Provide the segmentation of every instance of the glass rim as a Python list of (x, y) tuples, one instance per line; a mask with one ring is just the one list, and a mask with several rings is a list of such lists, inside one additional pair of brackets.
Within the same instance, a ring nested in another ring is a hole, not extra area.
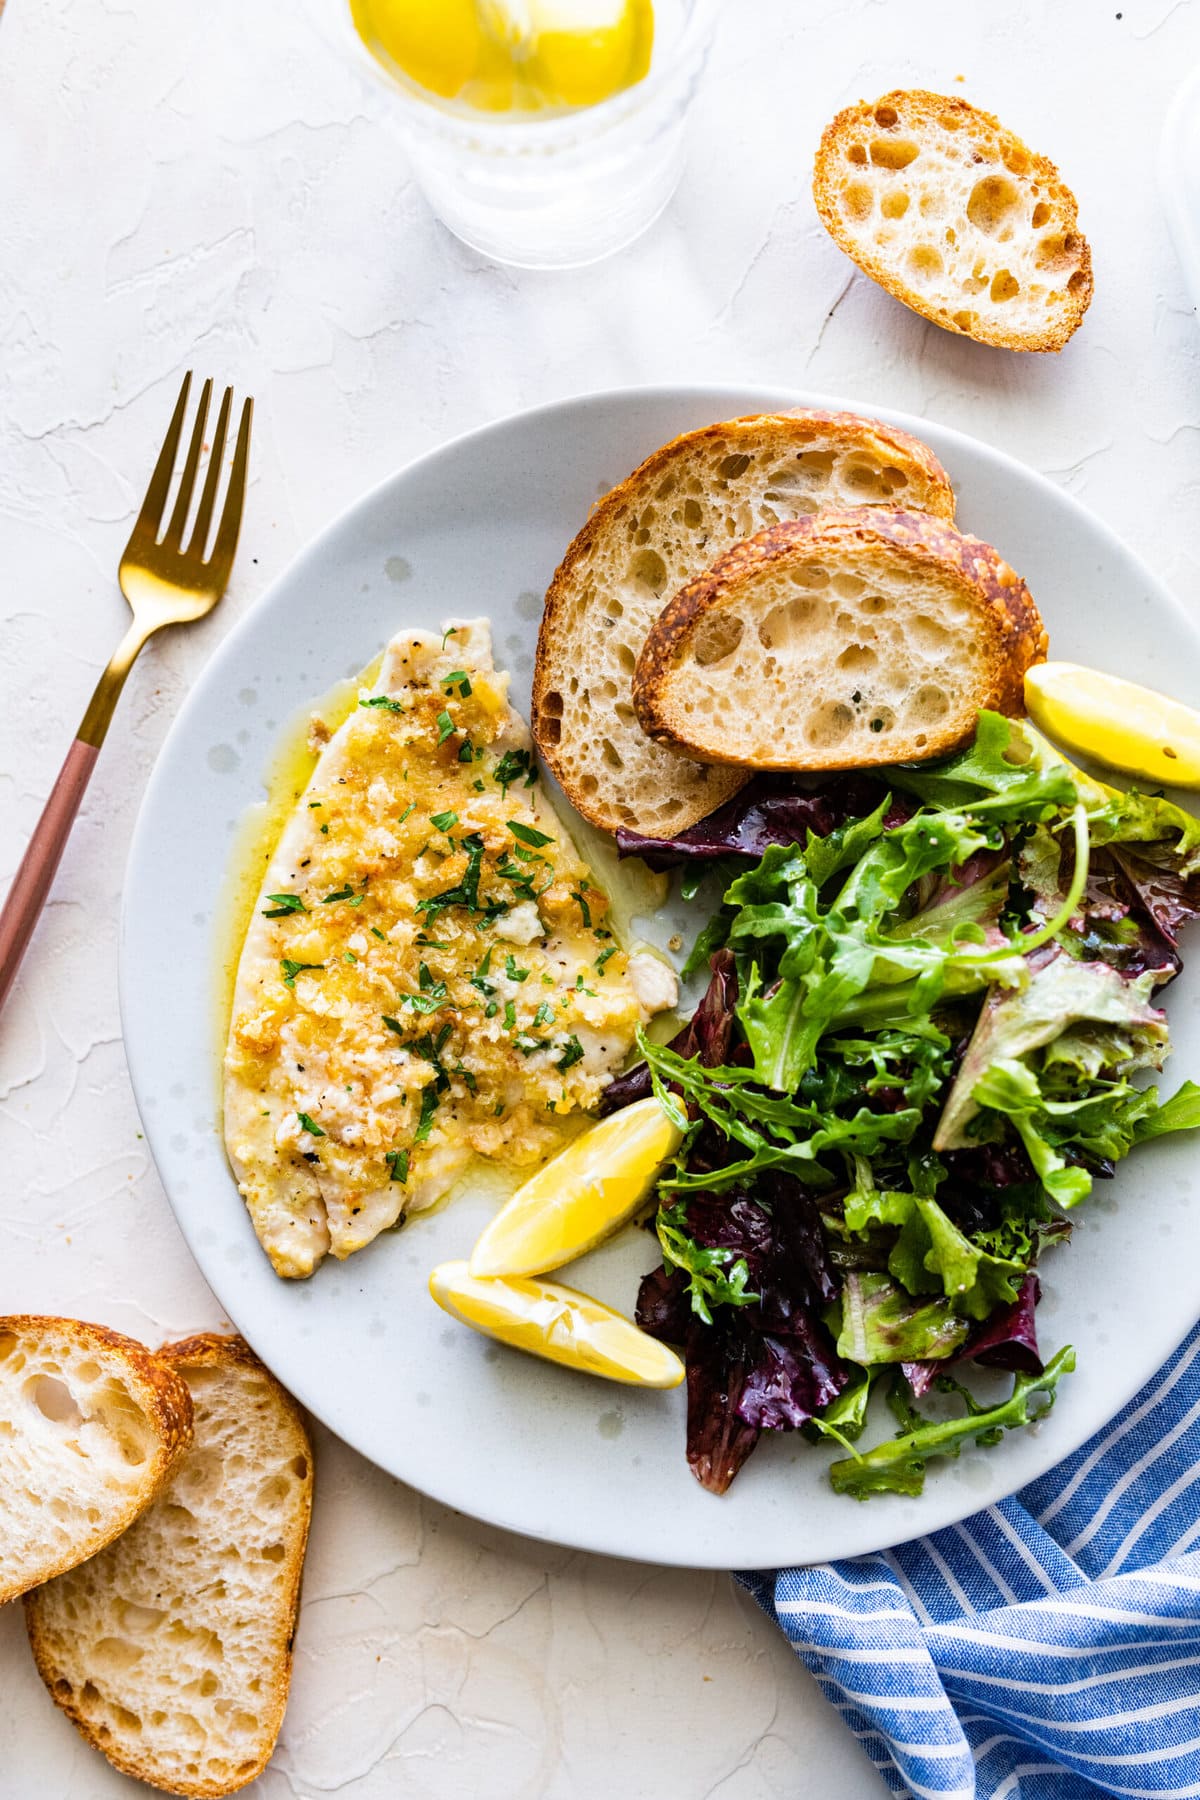
[(391, 72), (372, 53), (354, 27), (348, 0), (327, 0), (341, 15), (341, 37), (351, 39), (354, 59), (402, 105), (405, 123), (424, 133), (495, 150), (532, 153), (569, 146), (619, 127), (654, 104), (664, 89), (685, 75), (690, 64), (703, 61), (724, 0), (694, 0), (669, 59), (631, 86), (600, 102), (545, 118), (533, 113), (518, 122), (481, 111), (467, 116), (399, 71)]

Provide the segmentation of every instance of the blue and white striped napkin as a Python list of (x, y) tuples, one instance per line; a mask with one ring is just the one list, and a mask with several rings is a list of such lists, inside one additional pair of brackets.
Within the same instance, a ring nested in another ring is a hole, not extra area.
[(1072, 1457), (1014, 1497), (956, 1526), (879, 1554), (822, 1566), (747, 1573), (739, 1577), (781, 1627), (893, 1792), (933, 1800), (1095, 1800), (1097, 1793), (1137, 1800), (1183, 1800), (1200, 1794), (1200, 1548), (1200, 1418), (1200, 1327), (1149, 1385), (1102, 1431)]

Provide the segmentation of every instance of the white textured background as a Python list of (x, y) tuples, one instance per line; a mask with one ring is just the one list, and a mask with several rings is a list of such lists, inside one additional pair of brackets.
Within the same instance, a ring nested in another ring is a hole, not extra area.
[[(387, 96), (330, 58), (317, 25), (322, 0), (9, 0), (0, 31), (0, 884), (11, 874), (98, 672), (124, 624), (113, 572), (184, 366), (194, 365), (257, 395), (254, 471), (237, 575), (213, 620), (155, 644), (135, 672), (22, 978), (0, 1022), (0, 1310), (59, 1311), (103, 1321), (152, 1341), (223, 1322), (178, 1235), (142, 1141), (125, 1071), (116, 1001), (116, 923), (127, 844), (145, 779), (180, 698), (214, 643), (304, 542), (364, 487), (448, 436), (519, 407), (597, 386), (690, 379), (778, 381), (928, 414), (985, 437), (1050, 474), (1109, 519), (1186, 598), (1196, 594), (1200, 496), (1200, 332), (1166, 236), (1154, 177), (1158, 132), (1168, 95), (1200, 55), (1197, 0), (731, 0), (695, 126), (691, 167), (674, 205), (646, 240), (608, 265), (574, 274), (527, 275), (489, 267), (430, 221), (386, 125)], [(291, 1705), (277, 1757), (255, 1796), (675, 1800), (867, 1800), (884, 1792), (773, 1631), (725, 1580), (594, 1560), (504, 1537), (421, 1501), (321, 1433), (318, 1499)], [(977, 99), (1058, 161), (1077, 192), (1095, 257), (1097, 296), (1082, 332), (1059, 359), (1021, 358), (946, 336), (883, 298), (824, 238), (808, 199), (808, 165), (821, 124), (840, 104), (894, 85), (928, 85)], [(102, 1800), (136, 1791), (82, 1743), (42, 1692), (26, 1654), (19, 1606), (0, 1611), (0, 1800)]]

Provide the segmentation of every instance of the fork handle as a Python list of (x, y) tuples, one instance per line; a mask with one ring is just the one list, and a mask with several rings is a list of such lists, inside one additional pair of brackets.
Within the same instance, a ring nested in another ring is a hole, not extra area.
[(100, 750), (77, 737), (73, 742), (31, 838), (0, 913), (0, 1007), (5, 1000), (44, 905)]

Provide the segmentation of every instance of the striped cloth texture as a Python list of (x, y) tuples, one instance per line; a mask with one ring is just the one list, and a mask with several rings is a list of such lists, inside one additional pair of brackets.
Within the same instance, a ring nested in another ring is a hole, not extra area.
[(1198, 1327), (1160, 1372), (1112, 1422), (1074, 1455), (1013, 1497), (959, 1524), (885, 1552), (820, 1566), (743, 1573), (738, 1578), (780, 1626), (893, 1792), (932, 1800), (1093, 1800), (1097, 1794), (1154, 1800), (1200, 1796), (1200, 1336)]

